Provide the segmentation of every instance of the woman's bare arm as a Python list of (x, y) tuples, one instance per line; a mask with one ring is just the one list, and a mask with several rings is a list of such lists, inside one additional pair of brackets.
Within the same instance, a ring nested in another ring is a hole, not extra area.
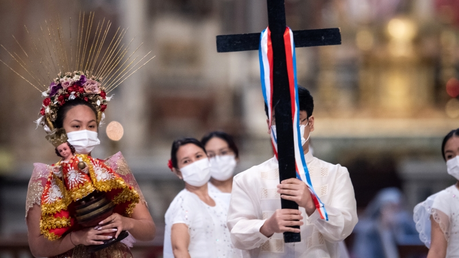
[(66, 235), (66, 236), (54, 241), (47, 240), (40, 232), (41, 206), (35, 205), (29, 209), (26, 219), (27, 224), (28, 228), (28, 240), (31, 251), (34, 256), (38, 257), (42, 257), (53, 256), (61, 254), (75, 247), (72, 243), (70, 239), (70, 234)]
[(176, 223), (178, 224), (173, 224), (171, 230), (171, 241), (174, 257), (179, 258), (189, 258), (191, 257), (188, 251), (188, 247), (190, 242), (190, 238), (187, 225), (182, 223)]
[(430, 250), (429, 250), (427, 258), (445, 258), (446, 254), (447, 245), (447, 241), (443, 232), (440, 227), (440, 226), (431, 216), (430, 221), (431, 219), (431, 243)]

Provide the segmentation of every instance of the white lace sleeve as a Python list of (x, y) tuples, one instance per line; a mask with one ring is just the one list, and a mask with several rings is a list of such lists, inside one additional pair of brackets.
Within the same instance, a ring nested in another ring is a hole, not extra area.
[(416, 229), (419, 233), (420, 240), (429, 248), (431, 243), (431, 222), (430, 218), (432, 217), (439, 225), (444, 234), (447, 241), (449, 240), (449, 233), (450, 219), (448, 215), (448, 194), (447, 189), (438, 193), (428, 197), (425, 201), (420, 203), (415, 206), (414, 211), (413, 218), (416, 225)]

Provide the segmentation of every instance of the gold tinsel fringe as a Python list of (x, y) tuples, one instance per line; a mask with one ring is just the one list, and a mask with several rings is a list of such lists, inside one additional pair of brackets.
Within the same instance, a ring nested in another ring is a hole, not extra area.
[(85, 182), (84, 184), (77, 189), (69, 190), (70, 192), (71, 197), (73, 201), (77, 201), (85, 197), (91, 193), (94, 192), (95, 189), (91, 182)]
[(59, 228), (70, 227), (71, 225), (71, 219), (69, 218), (56, 218), (52, 216), (46, 216), (40, 220), (40, 226), (41, 230), (46, 230)]

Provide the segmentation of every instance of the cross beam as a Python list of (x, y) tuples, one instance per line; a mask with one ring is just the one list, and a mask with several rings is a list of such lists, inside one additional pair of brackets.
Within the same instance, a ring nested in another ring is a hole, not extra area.
[[(275, 116), (277, 133), (278, 145), (279, 179), (282, 180), (296, 177), (294, 149), (292, 117), (290, 107), (290, 97), (288, 84), (288, 76), (286, 63), (285, 48), (283, 38), (283, 34), (286, 28), (285, 9), (284, 0), (267, 0), (268, 14), (268, 22), (271, 33), (273, 56), (273, 103), (275, 110)], [(330, 29), (303, 30), (301, 31), (293, 31), (295, 47), (308, 47), (315, 46), (336, 45), (341, 44), (341, 36), (338, 28), (332, 28)], [(227, 52), (253, 50), (257, 50), (259, 47), (260, 33), (252, 33), (248, 34), (224, 35), (217, 36), (217, 52)], [(301, 242), (301, 237), (299, 233), (284, 232), (284, 242)], [(295, 202), (281, 199), (281, 208), (298, 209), (298, 205)]]

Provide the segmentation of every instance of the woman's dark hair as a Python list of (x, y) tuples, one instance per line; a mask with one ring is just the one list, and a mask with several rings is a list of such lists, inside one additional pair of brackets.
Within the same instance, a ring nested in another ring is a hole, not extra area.
[(458, 128), (451, 131), (443, 138), (441, 150), (442, 156), (445, 161), (446, 161), (445, 152), (445, 146), (447, 141), (454, 136), (459, 137), (459, 128)]
[(227, 143), (229, 148), (235, 153), (235, 157), (238, 158), (238, 149), (234, 141), (232, 136), (224, 132), (220, 131), (213, 131), (204, 136), (201, 140), (201, 143), (205, 146), (209, 140), (215, 137), (219, 138), (223, 140)]
[[(72, 145), (68, 142), (66, 142), (68, 145), (73, 155), (75, 153), (75, 149), (73, 145)], [(56, 146), (55, 150), (55, 154), (56, 153), (58, 157), (62, 157), (59, 152)]]
[(63, 128), (63, 122), (65, 118), (68, 111), (72, 108), (79, 105), (85, 105), (89, 107), (94, 113), (97, 120), (97, 112), (94, 106), (80, 98), (75, 98), (77, 99), (67, 101), (66, 103), (59, 108), (56, 119), (54, 122), (54, 127), (57, 128)]
[(179, 148), (184, 145), (189, 144), (193, 144), (201, 148), (205, 153), (207, 156), (207, 153), (204, 146), (203, 145), (200, 141), (194, 138), (183, 138), (175, 140), (172, 144), (171, 153), (171, 158), (172, 164), (174, 168), (178, 169), (178, 164), (177, 157), (176, 155)]

